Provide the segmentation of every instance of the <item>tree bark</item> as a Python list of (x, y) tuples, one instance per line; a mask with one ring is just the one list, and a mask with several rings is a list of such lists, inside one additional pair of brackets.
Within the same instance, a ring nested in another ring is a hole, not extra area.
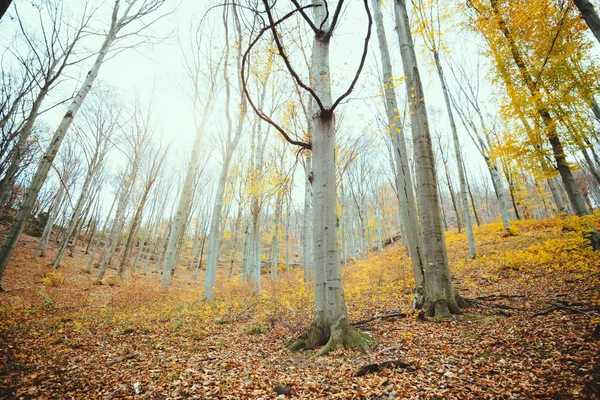
[(441, 223), (434, 156), (428, 122), (423, 90), (420, 78), (406, 7), (405, 0), (394, 0), (395, 7), (396, 25), (399, 38), (401, 56), (406, 77), (406, 87), (411, 113), (411, 126), (413, 133), (413, 146), (415, 154), (417, 189), (417, 196), (420, 206), (418, 210), (424, 253), (424, 303), (423, 307), (427, 315), (438, 318), (448, 318), (450, 314), (458, 312), (459, 308), (458, 296), (455, 291), (451, 280), (447, 257), (445, 239)]
[(403, 238), (407, 246), (413, 269), (415, 280), (415, 287), (413, 305), (416, 309), (422, 307), (423, 287), (423, 248), (421, 234), (419, 230), (418, 217), (412, 181), (413, 181), (403, 127), (398, 125), (401, 121), (395, 93), (391, 60), (383, 23), (383, 17), (379, 0), (372, 0), (374, 17), (379, 43), (380, 54), (382, 62), (383, 82), (386, 114), (388, 121), (388, 126), (394, 149), (394, 161), (395, 169), (394, 173), (398, 199), (398, 206), (403, 234)]
[(593, 6), (589, 0), (573, 0), (575, 4), (579, 10), (583, 18), (594, 35), (600, 44), (600, 18), (596, 12)]

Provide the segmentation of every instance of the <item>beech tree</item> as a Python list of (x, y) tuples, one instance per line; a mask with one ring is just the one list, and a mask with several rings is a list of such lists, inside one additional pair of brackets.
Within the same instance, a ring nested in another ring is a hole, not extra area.
[[(534, 112), (535, 122), (543, 126), (542, 135), (535, 134), (534, 137), (538, 138), (536, 150), (542, 150), (543, 144), (538, 139), (543, 136), (550, 148), (551, 154), (568, 196), (570, 204), (576, 215), (582, 217), (590, 214), (567, 159), (567, 150), (565, 146), (565, 135), (560, 131), (559, 122), (560, 107), (554, 109), (551, 105), (559, 103), (549, 101), (555, 98), (554, 93), (549, 93), (547, 89), (553, 76), (549, 76), (548, 70), (556, 63), (557, 67), (564, 58), (564, 54), (555, 60), (552, 56), (558, 48), (565, 52), (574, 52), (578, 42), (570, 34), (568, 41), (565, 34), (572, 25), (572, 6), (569, 2), (563, 10), (553, 6), (550, 9), (555, 11), (553, 17), (559, 19), (559, 25), (555, 33), (555, 41), (548, 50), (545, 45), (540, 49), (535, 44), (517, 40), (514, 30), (522, 19), (523, 14), (517, 14), (520, 18), (506, 19), (506, 7), (511, 5), (511, 1), (489, 0), (470, 0), (468, 5), (475, 13), (475, 24), (486, 40), (495, 57), (499, 72), (509, 91), (515, 92), (513, 85), (519, 85), (519, 95)], [(595, 249), (600, 249), (600, 237), (593, 226), (589, 226), (588, 238)], [(546, 56), (541, 61), (527, 57), (529, 52), (536, 54), (541, 51)], [(531, 31), (532, 40), (537, 39), (538, 31)], [(529, 129), (524, 121), (525, 130), (535, 133), (534, 129)], [(520, 103), (514, 101), (513, 107), (521, 107)], [(533, 15), (539, 15), (536, 9), (532, 8)], [(537, 3), (530, 6), (536, 7)]]
[(597, 13), (592, 4), (589, 0), (573, 0), (574, 4), (576, 5), (580, 12), (582, 17), (586, 22), (592, 32), (598, 41), (600, 43), (600, 18)]
[(389, 133), (392, 139), (393, 147), (393, 156), (395, 168), (395, 183), (398, 201), (398, 208), (401, 218), (403, 233), (403, 238), (407, 245), (415, 279), (415, 286), (413, 306), (417, 308), (421, 308), (423, 293), (423, 275), (422, 238), (418, 226), (417, 211), (408, 154), (404, 132), (404, 127), (400, 126), (401, 118), (397, 102), (395, 90), (395, 84), (388, 44), (383, 23), (383, 16), (379, 0), (372, 0), (382, 66), (382, 83), (384, 91), (385, 107)]
[(440, 57), (440, 48), (443, 47), (441, 25), (443, 16), (440, 13), (440, 5), (437, 0), (432, 1), (431, 4), (426, 4), (425, 0), (418, 0), (416, 7), (417, 22), (426, 47), (430, 52), (433, 58), (437, 73), (442, 89), (446, 111), (453, 139), (454, 151), (459, 180), (459, 197), (464, 218), (465, 229), (467, 233), (470, 259), (476, 257), (475, 241), (471, 217), (471, 213), (467, 196), (467, 184), (463, 166), (463, 157), (457, 129), (451, 104), (450, 91), (444, 73), (444, 69)]
[(65, 235), (52, 263), (55, 269), (59, 267), (61, 259), (80, 217), (85, 202), (89, 196), (89, 192), (93, 185), (99, 186), (100, 171), (104, 164), (107, 155), (114, 145), (114, 139), (119, 128), (118, 123), (121, 116), (113, 99), (113, 104), (107, 96), (95, 98), (88, 106), (82, 109), (82, 123), (75, 127), (75, 132), (78, 137), (82, 151), (85, 157), (87, 165), (87, 171), (69, 223), (66, 229)]
[[(345, 2), (341, 0), (331, 9), (325, 0), (313, 0), (310, 5), (302, 6), (295, 0), (291, 1), (296, 8), (278, 19), (275, 16), (275, 7), (263, 0), (262, 4), (268, 23), (251, 42), (243, 57), (242, 70), (243, 89), (250, 105), (258, 116), (270, 124), (290, 143), (312, 151), (313, 225), (313, 259), (315, 294), (315, 316), (306, 333), (290, 345), (290, 349), (311, 349), (325, 345), (318, 354), (324, 354), (334, 349), (358, 348), (364, 351), (369, 350), (366, 341), (349, 323), (344, 298), (338, 243), (338, 227), (336, 205), (335, 142), (334, 111), (344, 99), (350, 95), (358, 79), (366, 57), (371, 30), (372, 20), (367, 0), (362, 1), (369, 21), (363, 54), (356, 72), (347, 91), (334, 100), (331, 91), (329, 56), (330, 41), (337, 25)], [(278, 53), (296, 84), (311, 95), (313, 102), (312, 140), (310, 144), (292, 138), (288, 133), (253, 102), (247, 82), (247, 66), (250, 62), (250, 51), (265, 33), (270, 31), (277, 47)], [(310, 84), (304, 83), (292, 65), (277, 28), (296, 13), (300, 14), (314, 36), (309, 74)], [(312, 18), (307, 14), (307, 9), (312, 9)]]
[[(27, 104), (28, 110), (20, 123), (13, 127), (13, 131), (2, 139), (7, 139), (6, 144), (12, 143), (10, 156), (0, 181), (0, 207), (3, 207), (10, 194), (18, 172), (22, 166), (29, 142), (39, 116), (44, 111), (42, 107), (49, 93), (55, 89), (68, 67), (78, 64), (85, 60), (86, 56), (78, 54), (77, 47), (86, 36), (90, 21), (94, 14), (94, 10), (90, 10), (86, 3), (81, 15), (72, 26), (63, 21), (68, 17), (68, 13), (64, 11), (64, 1), (57, 1), (44, 4), (37, 8), (37, 15), (42, 34), (37, 35), (32, 32), (32, 27), (25, 25), (16, 7), (15, 11), (20, 33), (26, 44), (26, 54), (22, 55), (20, 49), (15, 49), (13, 53), (22, 69), (23, 80), (14, 96), (5, 99), (4, 114), (2, 120), (3, 127), (17, 111), (26, 94), (32, 97), (31, 104)], [(3, 269), (0, 261), (0, 277)]]
[(395, 9), (396, 29), (398, 36), (403, 67), (406, 78), (405, 82), (410, 111), (417, 185), (416, 196), (419, 204), (418, 213), (424, 252), (424, 300), (423, 309), (426, 315), (437, 318), (448, 318), (451, 313), (457, 313), (459, 309), (459, 297), (454, 289), (450, 274), (446, 250), (445, 238), (443, 233), (440, 215), (440, 207), (433, 149), (423, 90), (413, 42), (405, 0), (394, 0)]
[[(204, 283), (204, 299), (213, 301), (219, 250), (219, 243), (221, 236), (221, 221), (225, 189), (230, 166), (233, 154), (240, 140), (242, 134), (247, 111), (247, 100), (240, 92), (241, 99), (238, 108), (235, 130), (230, 110), (231, 94), (231, 83), (228, 69), (229, 57), (229, 48), (226, 47), (223, 75), (225, 82), (225, 91), (226, 95), (225, 106), (225, 112), (227, 124), (223, 161), (217, 185), (210, 224), (207, 261)], [(238, 74), (238, 87), (241, 88), (242, 56), (242, 36), (241, 27), (236, 7), (232, 7), (233, 20), (236, 33), (237, 52), (235, 56), (235, 63)], [(224, 12), (225, 42), (229, 44), (229, 34), (227, 16), (228, 14)]]

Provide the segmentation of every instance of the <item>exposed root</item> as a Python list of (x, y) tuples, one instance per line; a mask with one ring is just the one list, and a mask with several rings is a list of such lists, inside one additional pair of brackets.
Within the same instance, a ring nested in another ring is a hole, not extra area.
[(323, 356), (334, 350), (357, 349), (365, 354), (371, 351), (368, 345), (369, 339), (360, 333), (350, 325), (346, 317), (342, 317), (336, 321), (331, 325), (329, 339), (326, 344), (317, 354), (317, 356)]
[(288, 350), (295, 351), (315, 349), (326, 344), (328, 339), (327, 335), (328, 331), (327, 327), (323, 323), (323, 318), (317, 314), (311, 323), (306, 332), (301, 335), (289, 345), (287, 346)]
[[(447, 301), (443, 299), (439, 299), (432, 303), (426, 304), (424, 307), (424, 312), (425, 316), (431, 318), (435, 320), (447, 320), (451, 319), (452, 315), (451, 311), (450, 306)], [(454, 313), (458, 313), (458, 308), (454, 309)]]

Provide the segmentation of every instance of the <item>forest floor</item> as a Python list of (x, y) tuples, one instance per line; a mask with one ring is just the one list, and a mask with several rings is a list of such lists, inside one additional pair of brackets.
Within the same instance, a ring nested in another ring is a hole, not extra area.
[[(351, 321), (355, 322), (394, 312), (407, 314), (358, 324), (357, 328), (372, 337), (370, 354), (339, 350), (321, 358), (310, 351), (293, 353), (284, 348), (311, 321), (312, 289), (302, 281), (301, 271), (281, 272), (276, 283), (264, 274), (261, 297), (253, 296), (247, 284), (220, 275), (216, 302), (202, 302), (202, 280), (180, 270), (166, 293), (159, 290), (160, 274), (130, 273), (122, 282), (112, 269), (102, 285), (96, 284), (95, 275), (82, 272), (87, 260), (79, 249), (57, 272), (49, 267), (50, 258), (30, 259), (37, 239), (24, 236), (3, 278), (0, 299), (0, 398), (154, 398), (263, 398), (380, 398), (461, 398), (599, 398), (600, 388), (600, 254), (586, 247), (576, 218), (515, 222), (516, 236), (504, 236), (499, 223), (476, 228), (479, 258), (467, 259), (466, 235), (451, 232), (446, 235), (455, 287), (463, 297), (477, 300), (449, 321), (420, 321), (409, 308), (412, 284), (409, 264), (402, 248), (396, 244), (344, 268), (345, 292)], [(391, 360), (403, 362), (382, 364), (379, 370), (355, 377), (362, 366)], [(290, 394), (276, 394), (277, 386)]]

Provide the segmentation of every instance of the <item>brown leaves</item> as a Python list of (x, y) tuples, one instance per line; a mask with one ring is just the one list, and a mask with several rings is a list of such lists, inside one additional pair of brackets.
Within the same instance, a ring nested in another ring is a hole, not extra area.
[[(597, 362), (599, 326), (590, 310), (600, 305), (598, 271), (600, 255), (586, 253), (588, 271), (542, 264), (527, 256), (529, 265), (507, 270), (500, 261), (508, 255), (561, 248), (560, 223), (549, 233), (552, 222), (518, 223), (523, 235), (499, 239), (500, 231), (482, 227), (479, 259), (455, 262), (454, 273), (463, 296), (477, 299), (464, 313), (445, 323), (420, 322), (401, 307), (410, 304), (410, 286), (405, 279), (394, 282), (410, 264), (398, 246), (350, 266), (344, 271), (351, 320), (362, 322), (361, 329), (373, 337), (371, 354), (363, 356), (351, 351), (337, 351), (326, 357), (313, 357), (313, 351), (294, 353), (285, 350), (285, 344), (311, 320), (310, 288), (302, 283), (302, 276), (281, 277), (277, 285), (266, 282), (261, 300), (251, 297), (241, 283), (233, 282), (220, 293), (223, 300), (212, 303), (199, 301), (201, 283), (181, 273), (166, 296), (152, 289), (160, 277), (151, 275), (114, 286), (93, 286), (92, 276), (80, 273), (77, 265), (60, 269), (66, 280), (62, 286), (45, 289), (54, 304), (44, 307), (45, 298), (37, 292), (48, 268), (21, 257), (20, 268), (8, 268), (0, 317), (0, 397), (43, 398), (262, 398), (470, 398), (597, 397), (600, 372)], [(451, 240), (451, 260), (466, 251), (466, 240)], [(554, 304), (564, 307), (533, 318), (533, 314)], [(498, 315), (498, 311), (507, 311), (510, 315)]]

